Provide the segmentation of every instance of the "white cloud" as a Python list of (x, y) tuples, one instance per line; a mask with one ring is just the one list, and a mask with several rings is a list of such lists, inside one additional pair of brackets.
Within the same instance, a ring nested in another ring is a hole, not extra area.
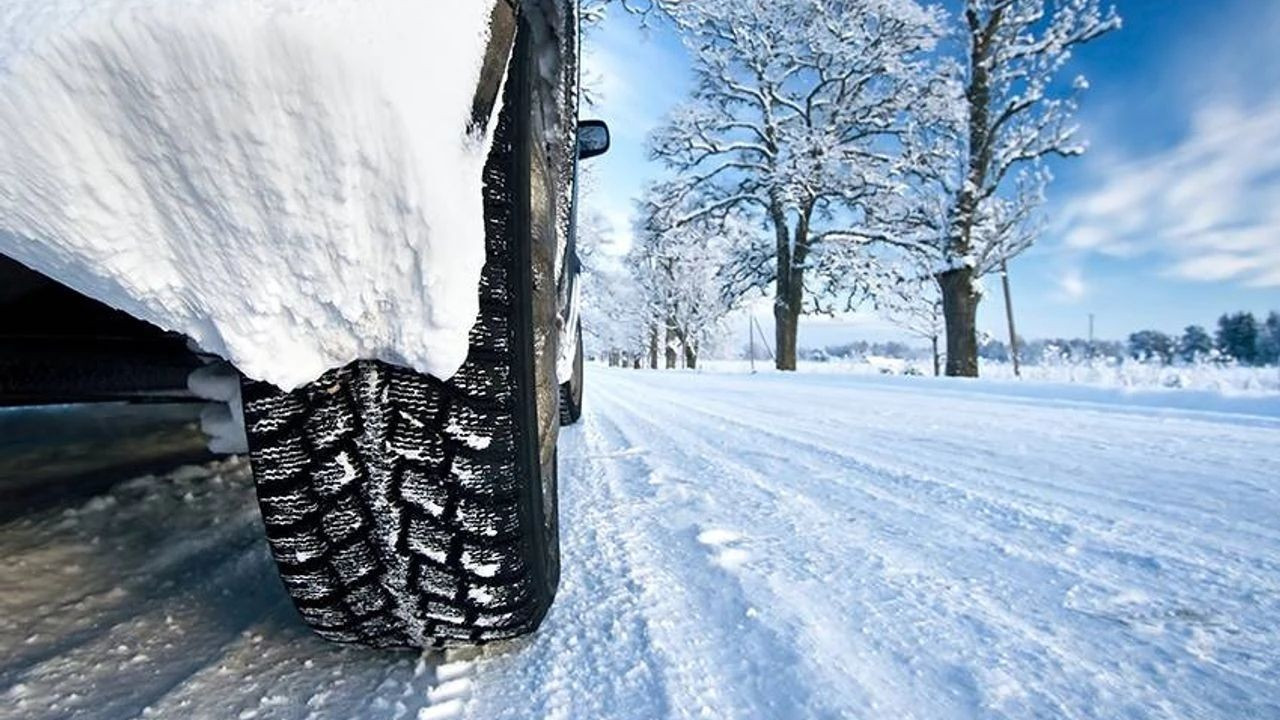
[(1084, 298), (1088, 289), (1080, 267), (1069, 267), (1057, 278), (1061, 299), (1070, 302), (1075, 302)]
[(1237, 276), (1253, 269), (1253, 260), (1249, 258), (1227, 253), (1215, 253), (1185, 260), (1173, 267), (1174, 274), (1184, 277), (1190, 277), (1209, 281), (1226, 280)]
[(1073, 250), (1116, 256), (1150, 253), (1162, 257), (1169, 276), (1200, 281), (1231, 281), (1254, 287), (1280, 287), (1280, 98), (1258, 107), (1246, 108), (1233, 102), (1211, 101), (1202, 107), (1185, 139), (1167, 150), (1147, 158), (1104, 162), (1100, 167), (1097, 186), (1074, 197), (1067, 205), (1062, 228), (1064, 245)]

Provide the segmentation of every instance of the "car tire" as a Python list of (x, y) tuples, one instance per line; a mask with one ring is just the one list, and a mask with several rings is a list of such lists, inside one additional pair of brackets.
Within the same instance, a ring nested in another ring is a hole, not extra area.
[(560, 386), (560, 422), (562, 426), (570, 426), (578, 423), (581, 419), (584, 388), (584, 354), (581, 324), (580, 319), (575, 330), (575, 343), (576, 347), (573, 363), (573, 369), (571, 379)]
[(251, 461), (267, 537), (285, 587), (305, 622), (326, 639), (378, 647), (448, 647), (474, 645), (519, 636), (536, 630), (552, 603), (559, 579), (555, 449), (558, 414), (555, 377), (554, 209), (548, 212), (544, 188), (555, 187), (553, 179), (536, 176), (550, 167), (535, 122), (529, 33), (522, 28), (517, 38), (494, 145), (485, 170), (486, 260), (480, 284), (480, 312), (470, 338), (469, 356), (459, 372), (447, 381), (378, 361), (357, 361), (295, 391), (285, 392), (265, 383), (246, 380), (242, 390)]

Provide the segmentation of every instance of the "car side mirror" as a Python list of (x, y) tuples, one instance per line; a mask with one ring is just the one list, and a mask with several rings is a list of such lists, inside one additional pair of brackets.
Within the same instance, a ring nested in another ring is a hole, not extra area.
[(578, 155), (579, 159), (587, 159), (605, 154), (609, 150), (611, 143), (611, 135), (607, 124), (600, 120), (584, 120), (579, 123), (577, 135)]

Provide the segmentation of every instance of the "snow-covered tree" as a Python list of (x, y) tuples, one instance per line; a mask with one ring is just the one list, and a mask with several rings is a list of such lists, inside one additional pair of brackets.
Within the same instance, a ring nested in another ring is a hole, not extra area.
[(726, 249), (741, 241), (742, 228), (731, 220), (717, 221), (707, 217), (681, 223), (674, 220), (682, 211), (678, 198), (668, 195), (671, 186), (656, 185), (650, 188), (641, 204), (642, 213), (634, 246), (628, 254), (627, 261), (645, 304), (651, 339), (665, 347), (666, 364), (669, 368), (675, 365), (677, 351), (682, 353), (686, 367), (696, 368), (700, 350), (716, 338), (725, 317), (733, 308), (733, 295), (729, 292), (724, 278)]
[(1175, 340), (1163, 332), (1152, 330), (1144, 330), (1130, 334), (1128, 343), (1130, 356), (1142, 362), (1158, 361), (1162, 364), (1167, 365), (1171, 363), (1177, 346)]
[(1280, 364), (1280, 312), (1271, 311), (1262, 325), (1257, 343), (1258, 351), (1258, 363), (1263, 364)]
[(585, 350), (592, 356), (615, 359), (640, 357), (646, 352), (647, 342), (645, 327), (648, 320), (641, 292), (624, 260), (614, 229), (603, 215), (586, 206), (579, 214), (577, 233), (577, 248), (583, 268), (581, 276), (581, 306)]
[(1198, 325), (1191, 325), (1186, 327), (1178, 342), (1178, 353), (1182, 360), (1189, 364), (1198, 363), (1211, 356), (1214, 350), (1213, 339), (1203, 327)]
[(940, 193), (947, 204), (942, 214), (910, 208), (901, 215), (915, 221), (906, 225), (917, 233), (907, 240), (921, 244), (937, 265), (947, 327), (947, 374), (973, 377), (978, 373), (976, 315), (981, 296), (979, 278), (1030, 246), (1036, 232), (1030, 217), (1041, 200), (1048, 175), (1041, 162), (1050, 156), (1072, 157), (1085, 151), (1073, 122), (1077, 94), (1088, 86), (1082, 76), (1067, 84), (1059, 76), (1075, 48), (1121, 26), (1114, 9), (1102, 10), (1101, 0), (964, 0), (962, 14), (965, 44), (954, 67), (961, 90), (956, 123), (922, 124), (912, 140), (913, 164), (926, 194)]
[(906, 0), (687, 0), (662, 6), (682, 29), (693, 60), (697, 85), (688, 101), (675, 111), (651, 141), (651, 152), (677, 173), (667, 189), (692, 208), (679, 222), (748, 218), (769, 230), (764, 243), (757, 236), (731, 252), (733, 288), (773, 289), (778, 369), (795, 370), (798, 319), (804, 310), (821, 310), (820, 303), (858, 273), (860, 235), (847, 232), (849, 225), (859, 225), (880, 197), (897, 192), (904, 115), (932, 91), (931, 56), (943, 27), (943, 13)]
[(582, 16), (587, 20), (594, 22), (602, 21), (611, 5), (616, 5), (626, 12), (640, 17), (645, 22), (658, 17), (670, 20), (673, 16), (673, 11), (678, 8), (683, 0), (582, 0)]
[(1226, 314), (1220, 317), (1216, 336), (1217, 347), (1225, 356), (1245, 365), (1256, 363), (1258, 353), (1259, 325), (1252, 312), (1238, 312), (1231, 314)]
[(873, 285), (867, 289), (867, 293), (879, 314), (887, 320), (912, 335), (930, 342), (933, 365), (933, 375), (941, 375), (941, 353), (940, 342), (945, 331), (941, 293), (936, 277), (929, 266), (922, 263), (902, 263), (872, 276)]

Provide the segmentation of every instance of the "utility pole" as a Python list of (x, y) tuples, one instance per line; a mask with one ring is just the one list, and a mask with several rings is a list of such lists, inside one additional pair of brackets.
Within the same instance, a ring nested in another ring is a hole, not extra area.
[(753, 323), (755, 328), (759, 333), (761, 341), (771, 360), (776, 360), (776, 356), (773, 351), (766, 338), (765, 332), (756, 319), (752, 316)]
[(1005, 300), (1010, 343), (1010, 353), (1015, 377), (1020, 377), (1020, 368), (1018, 346), (1011, 295), (1010, 285), (1006, 259), (1002, 259), (1000, 269)]
[(1090, 361), (1096, 356), (1094, 336), (1095, 337), (1094, 328), (1095, 330), (1095, 317), (1094, 313), (1089, 313), (1088, 351)]

